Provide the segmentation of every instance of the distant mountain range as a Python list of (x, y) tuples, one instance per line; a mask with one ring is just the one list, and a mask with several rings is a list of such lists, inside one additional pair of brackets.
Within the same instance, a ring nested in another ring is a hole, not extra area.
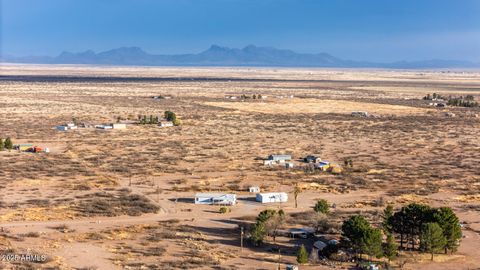
[(21, 63), (60, 64), (82, 64), (105, 65), (127, 65), (150, 66), (255, 66), (278, 67), (328, 67), (351, 68), (389, 68), (410, 69), (433, 68), (480, 68), (480, 63), (452, 60), (439, 60), (417, 61), (410, 62), (404, 61), (388, 63), (381, 63), (344, 60), (325, 53), (310, 54), (306, 53), (298, 53), (291, 50), (279, 49), (268, 47), (259, 47), (252, 45), (247, 46), (242, 49), (223, 47), (213, 44), (209, 49), (197, 54), (159, 55), (150, 54), (137, 47), (123, 47), (97, 53), (91, 50), (79, 53), (63, 52), (56, 57), (40, 56), (15, 57), (11, 56), (0, 56), (0, 62)]

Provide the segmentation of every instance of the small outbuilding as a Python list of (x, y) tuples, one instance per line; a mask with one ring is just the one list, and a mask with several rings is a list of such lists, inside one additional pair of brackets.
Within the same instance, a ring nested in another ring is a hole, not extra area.
[(314, 242), (313, 247), (318, 250), (321, 251), (328, 246), (328, 244), (324, 242), (319, 240), (319, 241)]
[(236, 203), (236, 194), (216, 193), (197, 193), (195, 196), (195, 204), (219, 205), (235, 205)]
[(260, 187), (256, 186), (250, 186), (248, 190), (250, 193), (260, 193)]
[(162, 121), (157, 124), (161, 127), (170, 127), (174, 126), (173, 122), (171, 121)]
[(287, 202), (288, 200), (288, 194), (284, 192), (276, 192), (272, 193), (257, 193), (256, 196), (256, 201), (262, 203), (276, 203)]

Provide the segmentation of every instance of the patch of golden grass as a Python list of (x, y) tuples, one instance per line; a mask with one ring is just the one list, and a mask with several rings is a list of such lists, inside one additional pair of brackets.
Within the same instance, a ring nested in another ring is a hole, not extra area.
[(257, 102), (253, 103), (249, 102), (206, 102), (205, 104), (207, 105), (242, 111), (251, 112), (271, 114), (295, 114), (299, 113), (304, 114), (330, 113), (349, 114), (353, 111), (366, 111), (373, 114), (388, 115), (392, 114), (397, 115), (405, 115), (422, 114), (428, 112), (429, 109), (418, 108), (399, 105), (380, 104), (374, 103), (361, 102), (341, 100), (300, 99), (292, 99), (285, 101), (265, 102), (261, 103)]
[(326, 185), (317, 183), (299, 183), (298, 186), (300, 189), (305, 190), (313, 190), (317, 191), (333, 193), (337, 194), (339, 193), (337, 190), (333, 189)]
[(18, 209), (14, 211), (6, 213), (7, 214), (0, 215), (0, 221), (6, 222), (9, 221), (36, 221), (59, 220), (67, 220), (75, 218), (75, 212), (68, 206), (56, 206), (54, 207), (35, 207), (23, 209)]
[(375, 169), (371, 169), (366, 173), (369, 175), (383, 174), (386, 170), (379, 170)]
[(414, 194), (405, 194), (400, 196), (395, 199), (396, 203), (401, 204), (415, 203), (419, 203), (428, 204), (430, 200), (428, 198), (422, 197), (418, 195)]
[[(465, 256), (460, 254), (436, 254), (435, 253), (433, 262), (439, 262), (439, 263), (451, 261), (456, 260), (461, 260), (465, 259)], [(427, 253), (421, 253), (414, 256), (416, 257), (416, 261), (421, 263), (423, 262), (428, 263), (426, 262), (431, 262), (431, 255)]]
[(454, 198), (455, 200), (466, 203), (479, 202), (480, 202), (480, 194), (477, 194), (473, 195), (461, 195)]

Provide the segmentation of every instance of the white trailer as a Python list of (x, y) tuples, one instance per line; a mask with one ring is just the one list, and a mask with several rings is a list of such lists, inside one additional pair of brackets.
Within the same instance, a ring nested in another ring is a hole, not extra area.
[(126, 124), (122, 123), (114, 123), (113, 125), (112, 123), (112, 128), (115, 129), (126, 129)]
[(287, 202), (288, 200), (288, 194), (284, 192), (278, 192), (274, 193), (260, 193), (256, 194), (256, 201), (262, 203), (274, 203)]
[(235, 205), (236, 203), (236, 194), (213, 193), (212, 193), (197, 193), (195, 196), (195, 204), (199, 204), (218, 205)]

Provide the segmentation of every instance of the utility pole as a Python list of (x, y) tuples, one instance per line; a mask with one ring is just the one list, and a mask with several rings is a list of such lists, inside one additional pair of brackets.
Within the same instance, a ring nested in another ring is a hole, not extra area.
[(281, 257), (281, 251), (279, 247), (278, 250), (278, 270), (282, 269), (281, 268), (281, 263), (280, 265)]
[(241, 231), (241, 252), (243, 252), (243, 245), (244, 231), (244, 227), (242, 226), (240, 227)]
[(177, 185), (175, 182), (174, 187), (175, 191), (175, 195), (174, 210), (176, 214), (177, 212), (177, 208), (178, 194), (177, 189)]

